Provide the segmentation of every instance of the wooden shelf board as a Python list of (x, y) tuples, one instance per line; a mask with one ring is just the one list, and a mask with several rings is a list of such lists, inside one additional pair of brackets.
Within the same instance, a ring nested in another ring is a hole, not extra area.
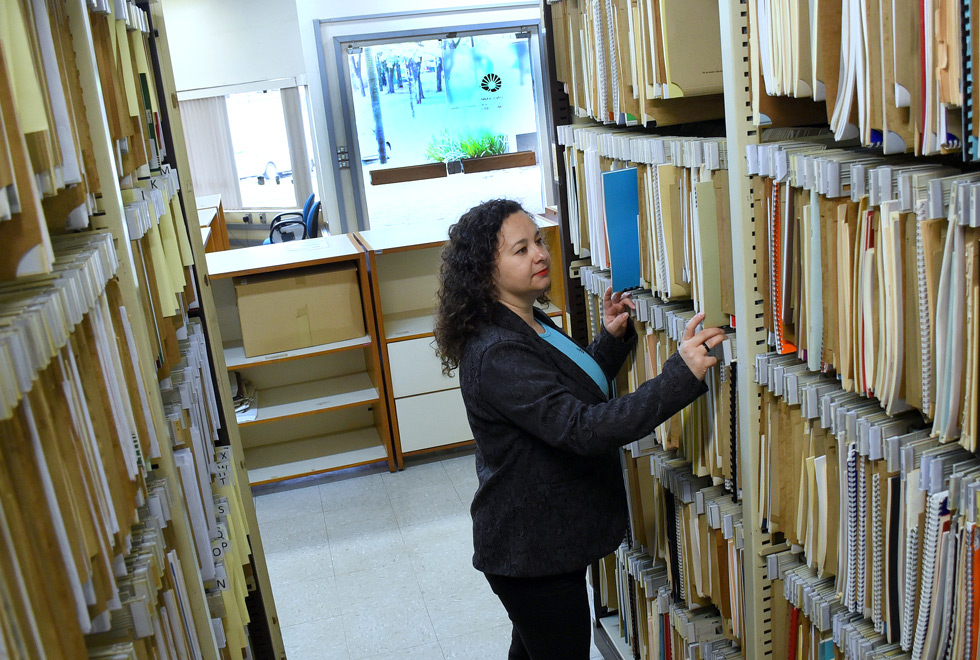
[(343, 234), (317, 238), (221, 251), (207, 254), (206, 260), (209, 277), (215, 279), (286, 270), (347, 260), (360, 253), (361, 249), (349, 234)]
[(239, 369), (325, 354), (358, 348), (371, 345), (371, 341), (368, 335), (348, 340), (298, 349), (251, 357), (245, 356), (242, 340), (230, 341), (223, 345), (226, 365), (229, 370)]
[(395, 341), (432, 335), (434, 326), (435, 316), (432, 310), (411, 310), (413, 311), (385, 314), (383, 319), (386, 341)]
[(387, 452), (376, 429), (370, 427), (347, 432), (301, 439), (246, 449), (245, 456), (250, 485), (256, 485), (387, 460)]
[(379, 393), (372, 383), (368, 374), (364, 372), (343, 376), (258, 390), (258, 413), (256, 419), (239, 423), (240, 427), (347, 407), (368, 404), (379, 400)]
[(369, 250), (377, 253), (402, 249), (414, 249), (439, 246), (448, 241), (448, 229), (456, 220), (445, 222), (422, 222), (410, 225), (386, 227), (382, 229), (359, 231), (358, 235)]
[(551, 226), (557, 226), (560, 224), (555, 220), (539, 214), (533, 214), (532, 212), (531, 217), (539, 227), (543, 228)]
[(439, 451), (451, 450), (454, 449), (475, 446), (475, 440), (467, 440), (460, 442), (446, 444), (403, 452), (403, 455), (407, 457), (412, 457)]

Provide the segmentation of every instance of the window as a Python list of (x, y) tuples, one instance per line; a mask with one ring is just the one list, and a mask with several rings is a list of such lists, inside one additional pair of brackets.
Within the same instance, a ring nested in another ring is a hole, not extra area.
[(198, 195), (220, 193), (228, 209), (279, 209), (300, 207), (317, 188), (306, 87), (287, 88), (238, 93), (181, 102), (181, 114), (184, 121), (194, 181)]
[[(372, 227), (453, 220), (468, 208), (488, 198), (494, 191), (520, 201), (529, 211), (540, 212), (544, 209), (542, 148), (539, 141), (529, 32), (502, 32), (394, 42), (348, 44), (347, 55), (350, 85), (348, 97), (354, 120), (350, 138), (357, 140), (367, 224)], [(436, 165), (427, 171), (444, 172), (445, 176), (408, 179), (390, 175), (392, 170), (416, 168), (427, 163)], [(484, 158), (481, 166), (470, 159)]]
[(232, 141), (242, 203), (245, 208), (280, 207), (294, 206), (296, 197), (293, 188), (293, 167), (291, 163), (281, 92), (277, 90), (239, 93), (227, 96), (228, 118)]

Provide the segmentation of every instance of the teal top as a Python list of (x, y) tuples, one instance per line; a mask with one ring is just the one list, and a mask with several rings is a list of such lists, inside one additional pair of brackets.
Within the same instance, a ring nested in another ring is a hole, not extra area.
[(585, 373), (591, 377), (608, 398), (609, 394), (609, 383), (604, 373), (596, 361), (583, 349), (563, 333), (541, 323), (545, 330), (544, 334), (538, 335), (543, 339), (562, 352), (579, 366)]

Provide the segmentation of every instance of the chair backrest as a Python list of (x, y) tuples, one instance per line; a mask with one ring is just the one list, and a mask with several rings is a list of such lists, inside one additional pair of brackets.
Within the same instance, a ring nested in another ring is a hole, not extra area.
[(319, 219), (321, 208), (321, 202), (319, 201), (313, 204), (312, 209), (306, 217), (307, 238), (315, 238), (319, 236)]
[(270, 243), (278, 243), (305, 239), (307, 236), (306, 224), (299, 217), (282, 220), (275, 224), (270, 231)]
[(302, 217), (305, 222), (308, 218), (314, 203), (315, 195), (313, 192), (308, 197), (304, 204), (302, 211)]

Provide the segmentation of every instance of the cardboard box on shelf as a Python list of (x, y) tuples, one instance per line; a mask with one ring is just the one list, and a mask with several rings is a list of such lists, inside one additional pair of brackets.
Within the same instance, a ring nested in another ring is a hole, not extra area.
[(365, 331), (356, 267), (351, 264), (339, 266), (301, 269), (287, 273), (277, 273), (243, 277), (237, 280), (235, 286), (245, 355), (251, 357), (336, 342), (363, 336)]

